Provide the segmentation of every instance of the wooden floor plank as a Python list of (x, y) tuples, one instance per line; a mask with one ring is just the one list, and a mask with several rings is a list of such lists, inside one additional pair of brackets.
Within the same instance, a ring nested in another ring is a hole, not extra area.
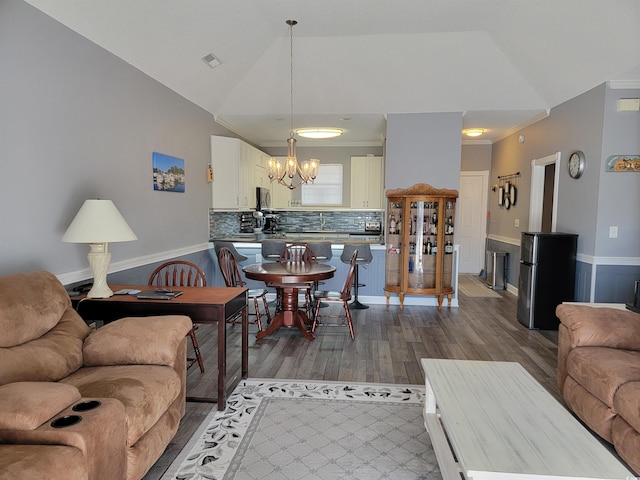
[[(459, 308), (443, 306), (440, 312), (436, 307), (406, 306), (401, 310), (398, 306), (370, 305), (369, 309), (352, 311), (356, 337), (352, 342), (346, 328), (318, 328), (315, 342), (303, 338), (296, 329), (282, 329), (262, 340), (255, 340), (255, 326), (250, 326), (249, 355), (249, 378), (272, 378), (298, 380), (334, 380), (348, 382), (364, 382), (424, 384), (424, 377), (420, 364), (420, 358), (472, 359), (520, 362), (553, 396), (559, 397), (556, 385), (557, 353), (557, 332), (529, 330), (516, 321), (516, 297), (505, 291), (497, 291), (499, 298), (459, 296)], [(197, 333), (206, 368), (205, 374), (201, 374), (196, 366), (189, 370), (187, 378), (188, 394), (207, 392), (214, 396), (216, 391), (216, 326), (202, 326)], [(178, 433), (162, 456), (143, 480), (158, 480), (214, 405), (187, 402), (187, 415), (182, 420)], [(240, 369), (240, 327), (235, 326), (228, 329), (228, 372)], [(461, 281), (479, 281), (475, 278), (461, 277)]]

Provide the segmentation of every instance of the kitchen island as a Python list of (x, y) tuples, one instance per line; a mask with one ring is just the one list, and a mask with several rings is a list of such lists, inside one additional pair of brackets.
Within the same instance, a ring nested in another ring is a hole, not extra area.
[[(342, 263), (340, 258), (346, 241), (369, 242), (373, 259), (370, 264), (361, 266), (359, 270), (359, 278), (361, 286), (359, 290), (359, 300), (365, 304), (385, 304), (387, 300), (385, 294), (385, 245), (380, 243), (379, 235), (372, 238), (366, 235), (355, 235), (348, 232), (321, 231), (310, 231), (306, 232), (282, 232), (274, 234), (256, 233), (231, 234), (218, 238), (210, 239), (209, 246), (210, 254), (215, 264), (215, 274), (208, 284), (215, 286), (224, 286), (224, 282), (217, 266), (217, 261), (212, 240), (231, 241), (239, 252), (249, 258), (240, 264), (240, 268), (248, 264), (264, 262), (261, 253), (261, 240), (271, 238), (284, 240), (288, 243), (294, 243), (307, 241), (328, 240), (332, 241), (332, 257), (327, 263), (336, 267), (336, 271), (334, 277), (326, 281), (322, 288), (328, 290), (341, 290), (349, 265)], [(437, 306), (437, 298), (431, 297), (411, 296), (407, 295), (404, 301), (405, 305)], [(264, 288), (263, 284), (249, 279), (246, 288)], [(457, 293), (457, 274), (454, 289), (456, 293), (452, 299), (451, 306), (458, 306)], [(398, 298), (391, 298), (390, 305), (399, 304)]]

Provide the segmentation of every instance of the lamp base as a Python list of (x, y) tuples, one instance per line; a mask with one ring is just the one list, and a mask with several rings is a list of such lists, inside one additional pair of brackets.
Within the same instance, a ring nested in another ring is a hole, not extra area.
[(107, 286), (107, 273), (111, 258), (111, 254), (108, 250), (108, 243), (92, 243), (90, 246), (90, 251), (87, 256), (89, 263), (91, 267), (94, 279), (93, 286), (87, 294), (87, 298), (108, 298), (113, 296), (113, 291)]

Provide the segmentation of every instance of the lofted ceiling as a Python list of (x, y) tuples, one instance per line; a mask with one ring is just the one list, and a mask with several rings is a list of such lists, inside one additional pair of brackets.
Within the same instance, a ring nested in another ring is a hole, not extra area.
[[(290, 123), (290, 51), (288, 18), (299, 21), (294, 30), (294, 127), (327, 126), (343, 128), (346, 134), (336, 139), (317, 141), (299, 140), (299, 145), (381, 145), (385, 132), (387, 114), (440, 112), (463, 112), (463, 128), (477, 127), (487, 129), (480, 141), (491, 142), (544, 117), (551, 108), (607, 81), (640, 89), (640, 0), (627, 0), (133, 0), (26, 0), (26, 1), (214, 115), (216, 121), (260, 147), (286, 146)], [(201, 58), (211, 53), (222, 62), (212, 69)]]

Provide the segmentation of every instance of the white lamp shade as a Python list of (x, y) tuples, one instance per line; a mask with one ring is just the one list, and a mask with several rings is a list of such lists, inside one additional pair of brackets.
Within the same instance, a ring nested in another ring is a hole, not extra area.
[(74, 243), (103, 243), (120, 242), (138, 240), (136, 236), (111, 200), (91, 199), (85, 201), (66, 231), (62, 239), (63, 242)]

